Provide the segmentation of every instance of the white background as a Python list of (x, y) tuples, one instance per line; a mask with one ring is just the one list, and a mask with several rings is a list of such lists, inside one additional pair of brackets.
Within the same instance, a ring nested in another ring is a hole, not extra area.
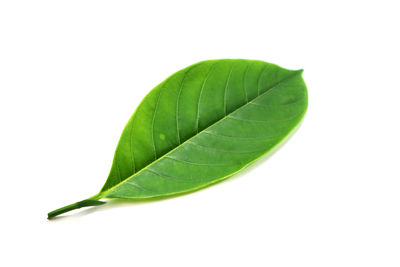
[[(400, 266), (400, 240), (399, 101), (400, 97), (399, 72), (400, 50), (398, 1), (188, 1), (3, 1), (0, 5), (0, 164), (1, 177), (0, 266), (319, 266)], [(216, 58), (243, 58), (264, 60), (291, 69), (303, 68), (309, 92), (309, 108), (301, 128), (280, 150), (267, 160), (227, 181), (192, 194), (160, 201), (138, 203), (115, 201), (104, 206), (71, 213), (55, 221), (47, 221), (46, 216), (49, 211), (96, 194), (106, 180), (120, 132), (136, 107), (149, 90), (175, 71), (202, 60)]]

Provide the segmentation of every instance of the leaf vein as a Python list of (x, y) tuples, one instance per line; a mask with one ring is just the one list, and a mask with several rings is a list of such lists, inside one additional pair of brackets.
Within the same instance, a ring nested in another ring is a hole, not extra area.
[(220, 152), (229, 153), (236, 153), (240, 154), (253, 153), (264, 151), (264, 149), (262, 150), (257, 150), (247, 151), (241, 150), (243, 151), (227, 150), (221, 149), (213, 147), (212, 147), (201, 145), (192, 141), (188, 142), (197, 146), (205, 149), (206, 150), (216, 151)]
[(202, 86), (200, 90), (199, 97), (197, 105), (196, 125), (196, 133), (198, 133), (199, 128), (200, 110), (200, 104), (203, 91), (205, 85), (216, 63), (212, 63), (214, 64), (210, 67), (210, 69), (207, 74), (202, 84)]
[(261, 95), (260, 94), (260, 83), (261, 79), (264, 74), (264, 73), (267, 68), (267, 66), (264, 66), (262, 70), (259, 75), (257, 82), (257, 96)]
[(178, 177), (173, 176), (162, 173), (160, 173), (150, 169), (147, 170), (147, 171), (156, 175), (163, 178), (167, 177), (168, 178), (176, 182), (181, 183), (190, 183), (190, 181), (182, 180), (178, 179)]
[(165, 158), (171, 159), (178, 162), (194, 165), (201, 166), (229, 166), (238, 165), (236, 164), (214, 164), (204, 163), (200, 163), (188, 161), (173, 157), (169, 156), (165, 156)]
[(246, 119), (244, 118), (231, 116), (229, 117), (228, 118), (240, 121), (252, 122), (263, 123), (270, 123), (279, 122), (288, 121), (296, 118), (302, 114), (300, 113), (293, 116), (292, 116), (288, 118), (283, 119), (269, 120), (260, 120)]
[(246, 80), (248, 71), (252, 63), (248, 63), (246, 69), (245, 73), (244, 71), (243, 80), (243, 87), (246, 99), (246, 103), (248, 103), (248, 96), (247, 91)]
[(225, 117), (227, 113), (226, 106), (227, 89), (229, 85), (229, 82), (231, 75), (233, 69), (234, 63), (233, 63), (230, 69), (230, 70), (226, 83), (224, 91), (224, 111)]
[(181, 143), (180, 135), (179, 124), (179, 102), (181, 95), (181, 94), (183, 87), (184, 82), (187, 74), (193, 67), (186, 70), (182, 79), (178, 94), (177, 100), (176, 103), (176, 123), (177, 139), (179, 146)]
[(132, 118), (130, 130), (130, 140), (129, 138), (130, 144), (130, 150), (132, 165), (132, 173), (134, 174), (136, 172), (136, 168), (135, 164), (133, 144), (132, 140), (133, 136), (133, 130), (134, 122), (133, 124), (134, 115)]
[(155, 141), (154, 132), (154, 123), (158, 107), (159, 101), (161, 95), (162, 89), (161, 87), (159, 90), (160, 91), (158, 95), (156, 103), (155, 108), (153, 115), (152, 122), (152, 141), (154, 153), (154, 159), (157, 159), (157, 153)]
[(258, 137), (248, 137), (236, 136), (224, 135), (217, 133), (210, 132), (208, 131), (204, 131), (204, 133), (216, 136), (223, 137), (231, 138), (236, 139), (250, 139), (248, 140), (255, 139), (261, 139), (259, 140), (271, 139), (282, 136), (281, 134), (277, 135), (264, 136)]
[(150, 192), (155, 192), (152, 190), (148, 190), (150, 189), (145, 188), (142, 186), (133, 181), (128, 181), (127, 183), (135, 187), (136, 188), (140, 189), (142, 191), (147, 192), (145, 191)]

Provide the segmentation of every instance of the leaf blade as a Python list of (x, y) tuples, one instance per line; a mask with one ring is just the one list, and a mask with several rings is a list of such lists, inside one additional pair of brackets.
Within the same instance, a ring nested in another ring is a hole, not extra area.
[[(307, 105), (307, 95), (306, 88), (299, 71), (289, 71), (268, 63), (257, 61), (235, 60), (218, 60), (198, 63), (180, 71), (171, 76), (152, 91), (160, 90), (158, 101), (161, 101), (161, 90), (166, 88), (166, 83), (174, 81), (175, 85), (169, 86), (169, 90), (163, 94), (171, 96), (170, 92), (175, 92), (177, 98), (171, 97), (172, 101), (166, 102), (177, 104), (173, 108), (176, 112), (174, 120), (175, 128), (167, 134), (159, 133), (165, 130), (166, 125), (154, 129), (155, 110), (153, 114), (152, 137), (162, 144), (157, 138), (168, 141), (167, 148), (160, 152), (160, 157), (144, 166), (130, 176), (108, 188), (103, 187), (100, 196), (106, 198), (131, 198), (135, 199), (157, 197), (192, 191), (228, 177), (249, 164), (278, 144), (299, 123), (305, 112)], [(211, 155), (193, 148), (193, 143), (205, 144), (204, 139), (211, 140), (209, 135), (215, 135), (212, 145), (225, 144), (225, 151), (222, 147), (218, 158), (228, 161), (233, 160), (234, 164), (219, 163), (215, 164), (199, 161), (186, 161), (186, 157), (198, 160), (200, 155), (205, 159)], [(235, 145), (240, 144), (247, 147), (263, 145), (263, 149), (258, 152), (249, 152), (251, 156), (241, 153), (243, 157), (231, 156), (227, 159), (220, 153), (234, 153), (235, 149), (223, 140), (227, 138), (234, 139)], [(231, 98), (235, 100), (242, 96), (242, 105), (238, 108), (230, 108), (231, 113), (224, 115), (228, 106), (238, 107), (237, 103), (227, 101), (226, 96), (230, 78), (235, 67), (241, 75), (235, 74), (233, 80), (234, 93), (239, 97)], [(222, 102), (220, 94), (219, 101), (213, 101), (218, 105), (201, 104), (201, 96), (213, 100), (212, 90), (216, 88), (223, 88)], [(267, 109), (261, 115), (277, 116), (278, 120), (272, 121), (265, 121), (259, 118), (260, 111), (256, 109)], [(227, 134), (227, 130), (235, 129), (236, 136)], [(242, 110), (239, 117), (230, 116), (238, 110)], [(298, 112), (297, 116), (287, 119), (288, 114), (293, 115), (294, 110)], [(215, 127), (223, 119), (225, 127)], [(282, 82), (286, 87), (286, 93), (282, 94)], [(275, 134), (264, 135), (271, 128)], [(253, 133), (252, 137), (247, 136), (249, 128)], [(213, 69), (219, 69), (219, 74), (212, 73)], [(191, 91), (183, 88), (199, 88)], [(201, 116), (201, 110), (207, 114), (207, 116)], [(260, 128), (260, 124), (269, 124), (268, 128), (264, 125)], [(183, 136), (183, 143), (177, 136)], [(179, 130), (180, 121), (184, 126)], [(197, 101), (197, 111), (193, 108)], [(189, 103), (179, 102), (186, 99)], [(183, 153), (190, 147), (188, 154)], [(171, 137), (175, 134), (175, 143)], [(202, 174), (196, 177), (193, 173)], [(209, 114), (217, 114), (214, 118)], [(177, 150), (182, 152), (175, 155)], [(276, 134), (278, 128), (281, 132)], [(207, 171), (203, 170), (207, 165)], [(197, 68), (196, 73), (192, 71)]]

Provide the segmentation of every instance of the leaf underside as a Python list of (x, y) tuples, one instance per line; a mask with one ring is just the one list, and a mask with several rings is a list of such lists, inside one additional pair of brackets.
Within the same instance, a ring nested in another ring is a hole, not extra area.
[(266, 62), (250, 60), (210, 60), (195, 64), (175, 73), (149, 92), (128, 122), (123, 131), (115, 153), (112, 167), (107, 180), (97, 198), (117, 198), (138, 199), (167, 196), (195, 190), (229, 177), (269, 151), (284, 139), (299, 123), (303, 117), (307, 108), (307, 90), (301, 75), (302, 71), (291, 71)]

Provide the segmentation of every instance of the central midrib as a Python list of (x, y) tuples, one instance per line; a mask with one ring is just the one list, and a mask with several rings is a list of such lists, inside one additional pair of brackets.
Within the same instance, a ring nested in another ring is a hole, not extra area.
[(276, 83), (263, 93), (255, 97), (241, 106), (210, 125), (186, 140), (185, 141), (155, 160), (127, 178), (114, 186), (104, 191), (99, 193), (90, 199), (100, 199), (104, 196), (111, 192), (116, 188), (135, 177), (137, 175), (149, 168), (151, 166), (155, 164), (160, 160), (166, 157), (180, 147), (184, 145), (200, 134), (204, 132), (211, 127), (219, 123), (233, 114), (238, 111), (245, 107), (259, 97), (265, 95), (276, 87), (281, 83), (293, 78), (297, 75), (302, 73), (303, 70), (297, 70), (291, 75)]

